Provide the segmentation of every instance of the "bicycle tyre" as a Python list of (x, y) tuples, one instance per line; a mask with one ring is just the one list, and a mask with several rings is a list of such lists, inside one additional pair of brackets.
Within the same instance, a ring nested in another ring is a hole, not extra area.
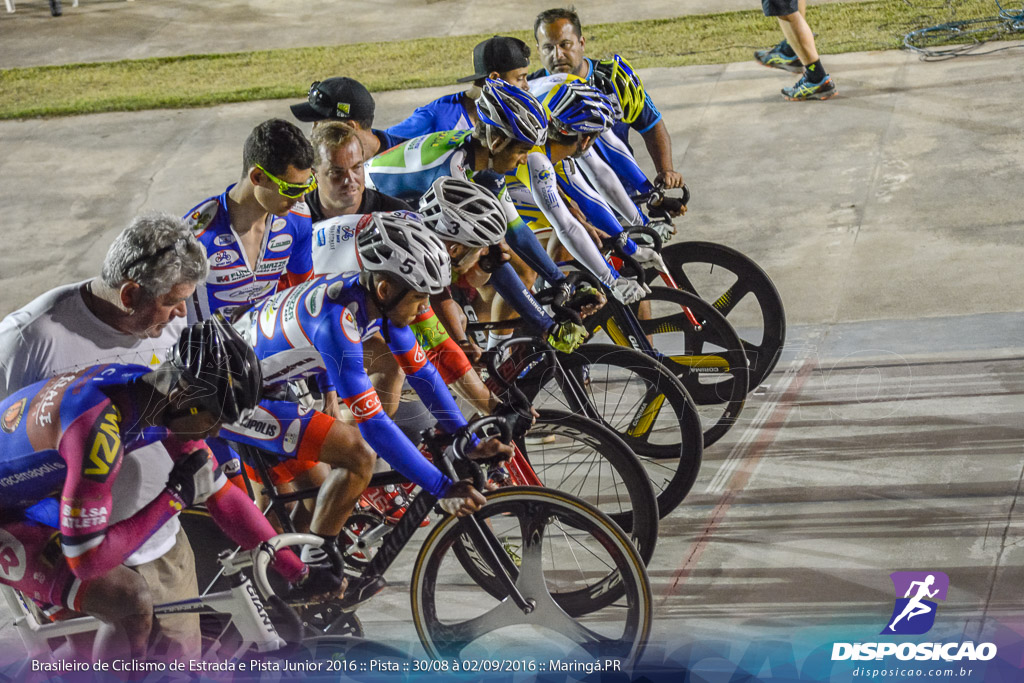
[[(731, 322), (740, 334), (750, 366), (749, 389), (755, 388), (771, 373), (780, 358), (786, 335), (785, 311), (781, 297), (773, 282), (761, 267), (739, 251), (723, 245), (700, 241), (689, 241), (669, 245), (662, 250), (662, 257), (669, 272), (680, 288), (696, 294), (710, 303)], [(723, 289), (717, 280), (714, 284), (702, 281), (717, 268), (732, 274), (733, 282)], [(741, 310), (739, 306), (748, 296), (752, 297), (752, 306), (757, 308), (756, 314), (749, 308)], [(648, 270), (647, 279), (650, 285), (661, 281), (656, 271)]]
[[(465, 569), (457, 559), (449, 561), (449, 550), (467, 541), (458, 519), (449, 516), (438, 523), (425, 541), (414, 565), (410, 588), (414, 624), (424, 648), (432, 658), (460, 655), (474, 641), (506, 626), (537, 627), (586, 641), (581, 644), (592, 656), (617, 656), (627, 665), (638, 660), (649, 636), (652, 616), (651, 589), (644, 564), (624, 532), (606, 516), (580, 500), (559, 491), (533, 487), (511, 487), (487, 493), (488, 503), (476, 515), (486, 533), (494, 533), (494, 529), (516, 528), (528, 542), (523, 544), (516, 584), (526, 598), (535, 602), (534, 610), (526, 615), (509, 599), (505, 598), (493, 574), (483, 585), (477, 584), (498, 603), (479, 616), (465, 619), (467, 609), (487, 608), (488, 596), (466, 598), (467, 585), (444, 589), (450, 573), (460, 578)], [(570, 577), (566, 571), (545, 569), (560, 558), (547, 537), (567, 538), (566, 530), (572, 531), (574, 541), (592, 553), (604, 552), (596, 581), (590, 582), (588, 573), (581, 571)], [(458, 600), (445, 599), (444, 595), (451, 590), (461, 593)], [(609, 614), (616, 618), (616, 624), (608, 627)], [(597, 615), (583, 624), (577, 618)], [(449, 613), (462, 621), (448, 622)], [(556, 524), (560, 533), (548, 532)], [(497, 647), (506, 647), (503, 637)]]
[[(680, 379), (699, 411), (703, 430), (703, 444), (706, 449), (723, 437), (736, 422), (744, 406), (748, 391), (750, 373), (743, 343), (727, 319), (711, 305), (692, 293), (656, 286), (644, 299), (651, 306), (651, 318), (637, 320), (645, 335), (652, 336), (675, 333), (682, 333), (682, 353), (659, 353), (659, 360)], [(696, 329), (688, 316), (680, 309), (686, 306), (701, 325)], [(664, 346), (665, 342), (654, 339), (655, 346)], [(631, 307), (636, 316), (640, 304)], [(659, 312), (666, 309), (668, 313), (658, 316)]]
[[(656, 494), (642, 463), (623, 441), (607, 427), (575, 414), (554, 410), (541, 410), (535, 423), (517, 445), (545, 486), (574, 495), (604, 513), (629, 534), (645, 565), (653, 555), (657, 540), (659, 516)], [(527, 444), (526, 438), (548, 436), (556, 439), (552, 447), (545, 443)]]
[[(582, 405), (565, 386), (557, 372), (543, 363), (535, 364), (515, 383), (538, 408), (549, 409), (553, 407), (587, 415), (594, 413), (639, 457), (655, 490), (660, 517), (664, 518), (681, 503), (696, 481), (703, 455), (703, 431), (697, 409), (679, 378), (663, 364), (641, 352), (611, 344), (587, 343), (571, 354), (557, 354), (560, 365), (577, 377), (590, 373), (587, 394), (587, 405)], [(604, 375), (604, 385), (621, 384), (640, 397), (623, 409), (621, 397), (613, 406), (606, 399), (595, 396), (595, 366), (610, 368), (597, 376)], [(657, 442), (651, 441), (652, 433), (657, 433)]]

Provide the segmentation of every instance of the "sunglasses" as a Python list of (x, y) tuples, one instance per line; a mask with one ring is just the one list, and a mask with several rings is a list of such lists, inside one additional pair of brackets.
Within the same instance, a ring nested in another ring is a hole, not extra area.
[(260, 165), (255, 163), (255, 167), (262, 171), (269, 179), (277, 185), (279, 194), (285, 198), (294, 199), (301, 198), (303, 195), (316, 189), (317, 185), (315, 177), (311, 175), (309, 181), (304, 184), (289, 183), (276, 177)]

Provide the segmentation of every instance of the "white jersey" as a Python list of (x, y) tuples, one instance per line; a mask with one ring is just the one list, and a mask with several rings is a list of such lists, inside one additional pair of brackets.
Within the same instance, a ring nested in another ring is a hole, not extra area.
[(364, 219), (368, 219), (369, 214), (354, 214), (338, 216), (318, 222), (313, 225), (312, 254), (313, 276), (337, 274), (358, 271), (359, 267), (356, 255), (354, 235), (359, 225)]
[[(162, 362), (185, 326), (184, 319), (175, 319), (166, 326), (159, 337), (142, 339), (119, 332), (96, 317), (85, 304), (82, 294), (85, 281), (51, 290), (0, 321), (0, 399), (30, 384), (57, 374), (103, 363), (119, 363), (155, 366)], [(111, 514), (111, 524), (130, 517), (162, 492), (173, 463), (163, 446), (157, 443), (133, 451), (126, 456), (113, 490), (114, 507)], [(180, 523), (176, 515), (144, 543), (124, 564), (133, 566), (151, 561), (163, 555), (173, 546)]]

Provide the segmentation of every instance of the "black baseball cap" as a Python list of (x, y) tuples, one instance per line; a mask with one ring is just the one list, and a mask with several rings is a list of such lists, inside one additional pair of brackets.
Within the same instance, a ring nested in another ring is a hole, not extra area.
[(473, 75), (458, 79), (458, 83), (468, 82), (486, 78), (492, 72), (504, 73), (519, 68), (528, 67), (530, 50), (526, 43), (514, 37), (494, 36), (474, 46), (473, 59), (475, 72)]
[(310, 122), (332, 119), (364, 121), (372, 121), (374, 116), (375, 103), (369, 91), (359, 81), (346, 77), (335, 77), (315, 82), (310, 86), (307, 101), (290, 107), (293, 114), (299, 121)]

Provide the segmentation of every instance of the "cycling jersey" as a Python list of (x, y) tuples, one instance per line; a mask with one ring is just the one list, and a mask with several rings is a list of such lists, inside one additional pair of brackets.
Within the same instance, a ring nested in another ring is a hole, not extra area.
[(470, 130), (473, 126), (469, 114), (463, 102), (464, 93), (461, 92), (444, 96), (418, 108), (405, 120), (386, 129), (388, 133), (409, 139), (441, 131)]
[[(477, 175), (493, 178), (493, 173), (473, 173), (471, 161), (467, 158), (471, 152), (470, 131), (445, 131), (416, 138), (368, 161), (366, 165), (366, 184), (387, 194), (414, 202), (440, 177), (454, 177), (472, 179)], [(506, 241), (525, 263), (550, 283), (560, 282), (565, 277), (543, 249), (519, 215), (502, 182), (496, 194), (504, 211), (507, 224)], [(553, 322), (532, 299), (519, 280), (512, 267), (505, 263), (492, 274), (491, 284), (529, 323), (543, 333), (552, 327)]]
[[(633, 123), (629, 124), (618, 122), (612, 129), (619, 138), (626, 142), (628, 137), (629, 127), (642, 134), (650, 130), (661, 120), (662, 116), (645, 90), (645, 104), (637, 119)], [(584, 79), (592, 84), (594, 79), (594, 59), (584, 58), (587, 65), (587, 72)], [(529, 81), (553, 75), (545, 69), (541, 69), (528, 75)], [(532, 90), (532, 82), (530, 86)]]
[[(447, 432), (452, 433), (467, 424), (451, 395), (408, 327), (397, 328), (386, 319), (369, 318), (366, 290), (358, 283), (359, 273), (349, 273), (314, 279), (275, 295), (241, 317), (236, 326), (254, 347), (262, 362), (264, 381), (269, 385), (309, 376), (322, 375), (324, 391), (335, 390), (351, 411), (363, 437), (375, 451), (401, 473), (434, 495), (441, 497), (452, 482), (420, 453), (386, 414), (364, 368), (362, 341), (380, 332), (406, 375), (410, 384)], [(274, 408), (263, 402), (260, 407), (273, 413)]]
[(199, 284), (194, 295), (189, 302), (189, 321), (204, 319), (220, 309), (226, 314), (239, 305), (252, 304), (262, 300), (275, 291), (283, 276), (291, 285), (306, 279), (311, 271), (309, 244), (311, 232), (311, 221), (305, 205), (299, 202), (286, 217), (271, 215), (267, 217), (265, 234), (256, 263), (249, 263), (236, 232), (231, 224), (227, 201), (232, 185), (221, 195), (207, 199), (188, 212), (184, 219), (205, 249), (208, 258), (209, 272), (206, 282)]

